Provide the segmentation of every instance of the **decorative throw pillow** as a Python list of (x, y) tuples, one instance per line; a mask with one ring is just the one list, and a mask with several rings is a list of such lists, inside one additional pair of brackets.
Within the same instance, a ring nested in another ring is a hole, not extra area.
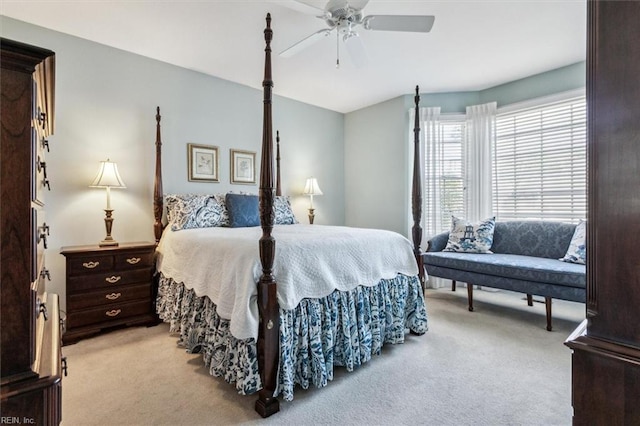
[(210, 195), (184, 194), (173, 194), (166, 196), (167, 216), (168, 222), (173, 231), (177, 231), (183, 229), (223, 226), (223, 213), (222, 208), (216, 200), (214, 196)]
[(228, 193), (225, 197), (225, 202), (229, 217), (231, 227), (251, 227), (260, 225), (259, 208), (259, 200), (257, 195), (248, 195)]
[(274, 204), (275, 214), (275, 224), (282, 225), (294, 224), (298, 223), (291, 208), (290, 201), (288, 196), (276, 196)]
[(452, 226), (447, 244), (443, 251), (455, 252), (478, 253), (492, 253), (490, 249), (493, 243), (493, 237), (495, 226), (495, 216), (476, 223), (472, 223), (460, 218), (452, 216)]
[(560, 259), (565, 262), (581, 264), (586, 264), (586, 221), (581, 220), (577, 225), (567, 251), (564, 257)]
[(215, 198), (218, 203), (221, 207), (222, 213), (222, 225), (220, 226), (228, 227), (230, 226), (230, 222), (228, 210), (226, 206), (226, 194), (215, 194)]

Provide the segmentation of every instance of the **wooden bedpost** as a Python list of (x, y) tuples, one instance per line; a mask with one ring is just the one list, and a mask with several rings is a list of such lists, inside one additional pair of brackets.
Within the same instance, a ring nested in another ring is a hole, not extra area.
[(274, 395), (277, 383), (279, 356), (279, 309), (276, 291), (277, 287), (273, 273), (273, 267), (275, 255), (275, 239), (271, 234), (275, 221), (274, 204), (273, 143), (272, 126), (272, 91), (273, 83), (271, 75), (271, 50), (270, 43), (272, 39), (271, 16), (267, 13), (264, 34), (266, 44), (265, 51), (265, 64), (263, 86), (264, 93), (263, 110), (263, 130), (259, 194), (260, 220), (263, 233), (259, 241), (260, 258), (263, 272), (258, 284), (258, 305), (260, 316), (259, 334), (257, 343), (258, 357), (258, 364), (263, 387), (255, 404), (255, 410), (263, 417), (267, 417), (279, 411), (279, 401)]
[(423, 259), (421, 249), (422, 233), (422, 229), (420, 225), (422, 214), (422, 183), (420, 145), (420, 123), (419, 104), (420, 100), (419, 91), (419, 86), (416, 86), (416, 93), (414, 98), (415, 104), (414, 137), (414, 155), (412, 193), (412, 210), (414, 223), (412, 229), (412, 233), (414, 248), (414, 253), (419, 270), (419, 278), (424, 289), (426, 282)]
[(161, 130), (160, 123), (161, 119), (160, 108), (158, 105), (156, 112), (156, 161), (155, 168), (154, 191), (153, 199), (154, 219), (154, 232), (156, 244), (158, 243), (161, 237), (163, 229), (162, 221), (163, 207), (163, 194), (162, 181), (161, 158), (161, 148), (162, 144), (161, 139)]
[(281, 196), (282, 194), (281, 186), (280, 165), (280, 142), (279, 131), (277, 131), (276, 134), (276, 196)]

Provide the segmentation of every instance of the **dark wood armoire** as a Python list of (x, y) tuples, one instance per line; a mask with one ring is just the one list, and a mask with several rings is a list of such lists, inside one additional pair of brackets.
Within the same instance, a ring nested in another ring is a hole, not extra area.
[(640, 425), (640, 1), (602, 1), (588, 0), (587, 92), (588, 114), (588, 210), (587, 319), (565, 342), (572, 350), (572, 399), (574, 425)]
[(0, 119), (1, 123), (0, 146), (0, 330), (1, 344), (0, 407), (3, 424), (55, 425), (61, 423), (61, 327), (57, 295), (46, 292), (45, 282), (50, 278), (45, 265), (45, 251), (50, 230), (45, 217), (45, 195), (50, 188), (45, 155), (49, 148), (47, 137), (53, 133), (53, 106), (55, 58), (54, 53), (48, 50), (5, 39), (0, 39)]

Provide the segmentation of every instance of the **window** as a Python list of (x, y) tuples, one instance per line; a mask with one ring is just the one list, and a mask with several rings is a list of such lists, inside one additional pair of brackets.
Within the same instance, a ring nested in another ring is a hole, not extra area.
[(493, 201), (494, 213), (499, 220), (540, 219), (575, 222), (586, 217), (586, 103), (584, 95), (570, 99), (503, 113), (499, 111), (496, 118), (496, 138), (493, 161)]
[(426, 225), (430, 233), (436, 233), (450, 228), (452, 214), (464, 217), (464, 184), (463, 143), (465, 135), (465, 118), (458, 116), (449, 117), (441, 116), (437, 128), (436, 142), (431, 152), (437, 160), (426, 158), (425, 168), (426, 172), (425, 190), (425, 211), (434, 212), (440, 217), (431, 217)]
[[(575, 222), (586, 217), (586, 102), (584, 94), (580, 92), (547, 98), (501, 108), (496, 113), (495, 141), (492, 154), (492, 203), (493, 213), (498, 220), (549, 220)], [(426, 235), (430, 236), (450, 228), (452, 215), (467, 217), (473, 206), (466, 205), (465, 189), (469, 167), (465, 165), (465, 153), (467, 141), (467, 117), (459, 115), (439, 115), (439, 108), (434, 107), (437, 113), (425, 111), (423, 126), (425, 130), (424, 224)]]

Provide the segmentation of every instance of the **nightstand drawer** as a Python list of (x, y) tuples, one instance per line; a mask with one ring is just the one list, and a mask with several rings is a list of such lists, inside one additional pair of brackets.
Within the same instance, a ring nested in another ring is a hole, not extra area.
[(102, 288), (111, 288), (115, 289), (121, 286), (136, 283), (150, 283), (152, 278), (152, 269), (148, 267), (147, 268), (127, 271), (112, 271), (89, 275), (71, 276), (67, 279), (67, 294), (74, 294), (78, 292), (87, 291)]
[(138, 315), (148, 314), (150, 310), (150, 305), (148, 300), (140, 300), (140, 301), (118, 304), (112, 304), (102, 307), (67, 313), (67, 325), (71, 328), (117, 320)]
[(119, 304), (139, 299), (144, 299), (148, 301), (151, 296), (151, 283), (117, 288), (78, 294), (69, 296), (67, 300), (67, 309), (73, 311), (93, 307), (104, 306), (115, 303)]
[(115, 257), (115, 268), (119, 270), (145, 267), (149, 267), (153, 265), (154, 253), (147, 250), (146, 252), (131, 253), (123, 254), (117, 254)]
[(114, 257), (110, 255), (106, 256), (92, 255), (94, 256), (78, 257), (74, 257), (67, 260), (67, 271), (68, 275), (77, 275), (89, 273), (93, 273), (112, 270), (114, 266)]

